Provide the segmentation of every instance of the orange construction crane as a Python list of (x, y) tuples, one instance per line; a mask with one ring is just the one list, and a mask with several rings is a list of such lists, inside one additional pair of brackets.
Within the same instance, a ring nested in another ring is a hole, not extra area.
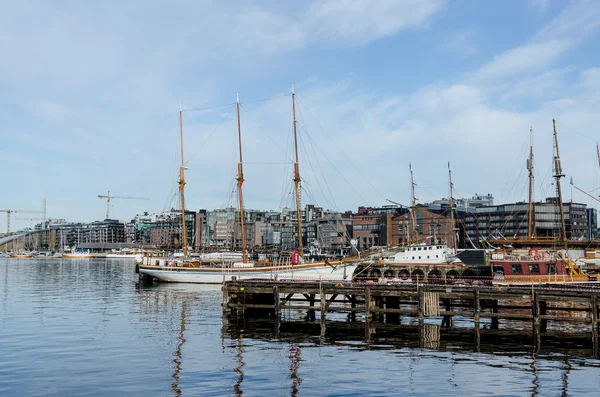
[(107, 200), (106, 217), (106, 219), (110, 219), (110, 203), (111, 199), (126, 199), (145, 200), (149, 200), (149, 198), (145, 198), (126, 196), (111, 196), (109, 190), (107, 195), (98, 195), (98, 198), (105, 199)]
[(7, 215), (7, 234), (10, 233), (11, 213), (40, 213), (40, 211), (19, 210), (17, 210), (7, 209), (5, 210), (0, 210), (0, 212), (5, 212)]

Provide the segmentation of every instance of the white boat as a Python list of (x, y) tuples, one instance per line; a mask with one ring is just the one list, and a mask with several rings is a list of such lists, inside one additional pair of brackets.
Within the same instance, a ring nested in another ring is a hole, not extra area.
[(64, 253), (62, 254), (62, 258), (73, 259), (87, 259), (92, 258), (92, 256), (88, 249), (85, 251), (81, 250), (73, 250), (72, 252), (68, 253)]
[(187, 262), (177, 258), (170, 259), (160, 258), (154, 258), (154, 264), (140, 265), (139, 272), (161, 281), (168, 282), (213, 284), (219, 284), (226, 281), (245, 279), (259, 279), (280, 280), (284, 279), (295, 280), (333, 281), (350, 280), (357, 266), (357, 263), (338, 261), (298, 264), (293, 266), (290, 262), (280, 265), (270, 265), (236, 262), (219, 266), (212, 266), (202, 265), (196, 262)]
[(137, 263), (141, 263), (143, 258), (143, 256), (141, 253), (137, 253), (132, 251), (117, 251), (108, 254), (104, 257), (107, 259), (134, 259)]

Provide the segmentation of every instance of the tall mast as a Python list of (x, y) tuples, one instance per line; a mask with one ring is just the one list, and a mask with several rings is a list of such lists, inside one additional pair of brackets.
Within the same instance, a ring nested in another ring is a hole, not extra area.
[(415, 188), (416, 184), (414, 183), (412, 167), (411, 168), (411, 163), (409, 163), (409, 167), (411, 183), (411, 212), (412, 228), (413, 232), (411, 238), (411, 240), (415, 240), (418, 235), (417, 229), (416, 226), (416, 213), (415, 215), (416, 205)]
[(527, 168), (529, 172), (529, 184), (528, 207), (528, 240), (533, 240), (535, 232), (534, 217), (533, 190), (534, 186), (533, 163), (533, 147), (532, 143), (533, 139), (533, 130), (534, 129), (530, 128), (530, 152), (529, 157), (527, 163)]
[(245, 218), (243, 204), (243, 197), (242, 186), (244, 181), (242, 165), (243, 161), (242, 156), (241, 124), (240, 117), (240, 108), (239, 93), (236, 100), (237, 116), (238, 132), (239, 152), (238, 175), (237, 179), (238, 185), (239, 200), (240, 218), (240, 224), (242, 236), (242, 247), (243, 263), (247, 263), (247, 258), (245, 228), (244, 224)]
[(298, 152), (297, 129), (297, 125), (295, 105), (295, 94), (294, 85), (292, 85), (292, 96), (293, 118), (294, 141), (295, 147), (294, 179), (295, 189), (296, 204), (297, 216), (298, 238), (298, 250), (300, 255), (303, 255), (302, 232), (301, 202), (300, 193), (300, 184), (301, 180), (299, 170), (299, 157)]
[(598, 143), (597, 144), (597, 150), (598, 164), (600, 168), (600, 147)]
[(450, 192), (449, 197), (450, 215), (451, 223), (451, 239), (450, 241), (452, 250), (456, 250), (456, 243), (455, 220), (454, 212), (453, 193), (453, 188), (452, 177), (451, 173), (450, 162), (448, 162), (449, 182), (449, 188)]
[(181, 216), (182, 238), (182, 245), (184, 257), (188, 257), (187, 236), (187, 231), (185, 223), (185, 206), (184, 189), (185, 183), (184, 173), (185, 169), (184, 152), (184, 148), (182, 126), (182, 107), (180, 102), (180, 111), (179, 115), (180, 127), (180, 136), (181, 158), (180, 174), (179, 185), (181, 204), (182, 218)]
[(556, 187), (558, 202), (559, 209), (561, 222), (561, 233), (560, 237), (565, 249), (567, 249), (567, 241), (565, 219), (562, 197), (560, 182), (560, 178), (565, 176), (562, 171), (560, 160), (559, 149), (556, 128), (555, 120), (553, 118), (553, 130), (555, 151), (554, 164), (554, 170), (555, 172), (554, 177), (556, 180)]

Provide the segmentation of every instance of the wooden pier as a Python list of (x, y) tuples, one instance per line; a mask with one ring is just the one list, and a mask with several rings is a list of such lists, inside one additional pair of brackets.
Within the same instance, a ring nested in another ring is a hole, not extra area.
[[(281, 314), (293, 311), (306, 313), (305, 322), (319, 325), (321, 338), (327, 336), (328, 323), (339, 322), (339, 313), (345, 313), (348, 317), (347, 323), (355, 323), (364, 330), (364, 339), (368, 342), (388, 332), (402, 332), (407, 323), (416, 325), (420, 333), (427, 333), (431, 325), (445, 329), (455, 329), (455, 322), (460, 322), (459, 328), (472, 329), (475, 345), (480, 346), (482, 334), (515, 335), (529, 335), (535, 349), (539, 350), (543, 341), (558, 338), (578, 338), (591, 348), (594, 356), (598, 356), (598, 312), (600, 285), (592, 284), (531, 285), (525, 286), (459, 285), (438, 285), (411, 283), (393, 284), (293, 281), (243, 280), (227, 282), (223, 285), (223, 311), (229, 316), (263, 318), (273, 319), (277, 333), (286, 316)], [(431, 339), (431, 335), (421, 335), (426, 339)]]

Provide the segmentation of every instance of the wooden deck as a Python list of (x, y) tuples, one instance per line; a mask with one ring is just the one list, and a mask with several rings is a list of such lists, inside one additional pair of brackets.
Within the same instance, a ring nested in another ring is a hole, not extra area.
[[(533, 344), (538, 350), (544, 340), (557, 336), (581, 338), (584, 334), (594, 355), (598, 356), (598, 310), (600, 290), (600, 284), (575, 284), (515, 286), (418, 284), (414, 283), (390, 284), (336, 282), (244, 280), (227, 282), (223, 286), (223, 309), (226, 315), (275, 319), (278, 328), (286, 318), (282, 314), (291, 311), (306, 311), (306, 319), (319, 323), (321, 337), (327, 337), (328, 322), (339, 321), (339, 316), (333, 313), (346, 313), (350, 322), (356, 321), (364, 330), (364, 340), (369, 341), (385, 330), (396, 328), (398, 332), (402, 332), (402, 319), (407, 319), (422, 327), (426, 325), (436, 325), (448, 329), (454, 328), (455, 321), (460, 320), (463, 327), (465, 322), (471, 324), (475, 344), (479, 346), (481, 335), (496, 330), (506, 333), (531, 334)], [(320, 319), (315, 318), (318, 311)]]

